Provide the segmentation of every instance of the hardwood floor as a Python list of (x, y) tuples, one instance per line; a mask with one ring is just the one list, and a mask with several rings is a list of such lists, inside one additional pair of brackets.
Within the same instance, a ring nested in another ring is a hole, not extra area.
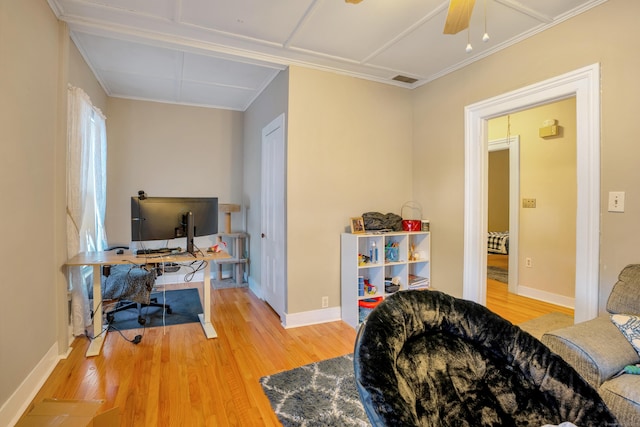
[(259, 383), (261, 377), (317, 361), (351, 353), (355, 339), (355, 330), (341, 321), (318, 325), (287, 329), (282, 328), (276, 314), (263, 302), (246, 289), (212, 290), (212, 319), (219, 338), (207, 340), (199, 323), (163, 327), (123, 331), (129, 337), (144, 333), (141, 343), (137, 345), (125, 341), (118, 333), (110, 332), (106, 338), (101, 356), (85, 358), (84, 354), (89, 343), (87, 339), (76, 339), (70, 356), (59, 363), (33, 401), (37, 402), (45, 398), (76, 399), (105, 399), (102, 410), (114, 407), (120, 407), (122, 426), (280, 426)]
[[(143, 334), (142, 343), (135, 345), (128, 342), (116, 332), (109, 332), (100, 356), (89, 358), (84, 357), (89, 341), (85, 338), (76, 338), (69, 358), (60, 361), (33, 401), (37, 402), (45, 398), (76, 399), (104, 399), (103, 410), (119, 406), (123, 426), (280, 426), (259, 383), (261, 377), (352, 352), (356, 333), (351, 327), (341, 321), (311, 326), (287, 329), (282, 328), (276, 314), (248, 289), (212, 290), (212, 319), (219, 338), (207, 340), (199, 323), (123, 331), (128, 338)], [(488, 306), (512, 322), (517, 323), (560, 308), (520, 297), (511, 296), (506, 293), (506, 285), (498, 283), (488, 286)]]
[[(507, 284), (495, 280), (487, 279), (487, 307), (498, 314), (516, 324), (524, 322), (552, 312), (558, 312), (574, 316), (574, 310), (570, 308), (560, 306), (529, 298), (509, 293)], [(508, 269), (508, 256), (498, 255), (488, 255), (488, 265), (496, 266), (504, 269)]]

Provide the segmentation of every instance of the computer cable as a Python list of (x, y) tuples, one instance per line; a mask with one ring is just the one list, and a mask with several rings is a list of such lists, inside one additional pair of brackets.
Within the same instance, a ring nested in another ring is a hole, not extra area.
[[(184, 282), (188, 283), (192, 281), (195, 274), (199, 271), (203, 270), (208, 264), (209, 263), (205, 260), (202, 260), (198, 261), (194, 261), (187, 265), (183, 265), (183, 266), (188, 269), (189, 269), (193, 270), (185, 274), (184, 278)], [(197, 267), (193, 267), (194, 264), (197, 264)]]
[(144, 335), (145, 330), (145, 325), (142, 325), (143, 329), (142, 334), (138, 334), (133, 338), (129, 338), (118, 328), (110, 324), (109, 323), (107, 330), (118, 332), (121, 337), (125, 340), (136, 345), (140, 343)]
[[(107, 332), (109, 328), (108, 324), (107, 327), (103, 327), (101, 332), (97, 335), (92, 337), (88, 333), (86, 329), (85, 330), (84, 336), (91, 342)], [(93, 309), (90, 314), (90, 317), (93, 322), (95, 312)], [(98, 306), (98, 307), (102, 304), (101, 300)]]

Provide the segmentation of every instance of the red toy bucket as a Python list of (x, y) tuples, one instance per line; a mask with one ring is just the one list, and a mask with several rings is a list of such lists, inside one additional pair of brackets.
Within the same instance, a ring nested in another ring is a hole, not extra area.
[[(402, 227), (403, 231), (421, 231), (421, 227), (422, 209), (420, 205), (416, 202), (406, 202), (401, 209), (402, 223)], [(404, 212), (406, 208), (412, 210), (413, 214), (407, 218), (415, 218), (413, 219), (406, 219)], [(415, 214), (417, 211), (417, 220)]]

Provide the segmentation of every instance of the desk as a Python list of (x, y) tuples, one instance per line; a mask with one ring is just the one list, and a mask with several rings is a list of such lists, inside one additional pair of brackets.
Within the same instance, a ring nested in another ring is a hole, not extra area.
[(140, 265), (165, 262), (184, 263), (196, 261), (206, 261), (206, 266), (204, 270), (203, 309), (204, 313), (198, 315), (207, 339), (216, 338), (217, 334), (211, 322), (211, 286), (210, 282), (211, 262), (231, 257), (227, 252), (211, 253), (206, 251), (203, 255), (199, 253), (195, 257), (190, 254), (173, 254), (160, 256), (153, 254), (146, 256), (137, 256), (128, 251), (123, 254), (117, 254), (114, 250), (105, 252), (87, 252), (78, 254), (66, 262), (66, 266), (93, 266), (93, 305), (94, 319), (93, 323), (94, 337), (86, 353), (86, 357), (99, 355), (107, 332), (103, 333), (102, 312), (101, 267), (105, 265), (123, 264)]

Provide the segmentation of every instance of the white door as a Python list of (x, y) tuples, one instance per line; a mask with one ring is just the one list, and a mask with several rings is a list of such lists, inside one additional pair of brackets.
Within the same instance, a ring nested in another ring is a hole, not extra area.
[(262, 180), (261, 201), (261, 286), (264, 298), (279, 316), (282, 321), (286, 309), (285, 302), (286, 291), (285, 266), (285, 136), (285, 117), (283, 113), (262, 130), (262, 169), (261, 174)]

